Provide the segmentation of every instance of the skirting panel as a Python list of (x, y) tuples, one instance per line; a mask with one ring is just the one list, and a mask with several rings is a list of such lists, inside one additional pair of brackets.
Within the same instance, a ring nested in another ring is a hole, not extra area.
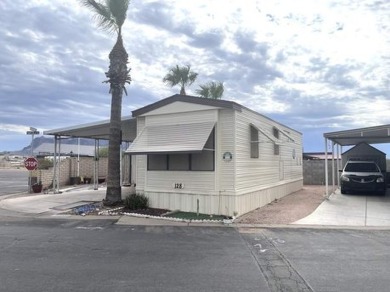
[(150, 207), (172, 210), (179, 210), (187, 212), (197, 212), (199, 207), (199, 212), (204, 214), (225, 215), (233, 215), (235, 201), (236, 197), (233, 195), (215, 195), (189, 194), (165, 192), (140, 191), (137, 193), (142, 193), (149, 198)]
[(263, 206), (275, 200), (301, 189), (303, 185), (302, 179), (299, 180), (288, 182), (284, 184), (236, 196), (233, 194), (226, 194), (214, 195), (173, 193), (171, 192), (139, 191), (138, 193), (142, 193), (148, 197), (150, 202), (150, 207), (172, 210), (179, 210), (187, 212), (198, 212), (205, 214), (226, 215), (231, 216), (236, 215), (241, 215)]
[(284, 183), (286, 184), (279, 185), (265, 189), (260, 190), (244, 194), (237, 197), (237, 204), (236, 206), (238, 214), (241, 215), (256, 209), (270, 203), (276, 199), (279, 199), (287, 195), (302, 189), (303, 185), (303, 181), (301, 178), (300, 180)]

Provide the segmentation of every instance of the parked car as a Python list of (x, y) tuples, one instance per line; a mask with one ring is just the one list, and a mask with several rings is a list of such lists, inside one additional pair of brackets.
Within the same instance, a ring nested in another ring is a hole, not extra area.
[(385, 177), (378, 165), (373, 161), (348, 161), (342, 171), (341, 178), (340, 177), (341, 185), (341, 193), (345, 194), (349, 192), (359, 192), (363, 191), (368, 192), (375, 192), (384, 195), (386, 191)]

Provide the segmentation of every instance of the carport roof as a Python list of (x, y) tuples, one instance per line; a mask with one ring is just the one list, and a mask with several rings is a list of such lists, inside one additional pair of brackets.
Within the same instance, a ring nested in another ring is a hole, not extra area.
[(347, 146), (356, 145), (363, 142), (370, 144), (390, 143), (390, 124), (385, 124), (387, 125), (382, 125), (378, 126), (362, 128), (334, 132), (324, 133), (324, 137), (342, 146)]
[[(109, 136), (110, 120), (105, 120), (103, 121), (78, 125), (70, 127), (55, 129), (42, 132), (45, 135), (52, 135), (82, 138), (100, 139), (105, 140), (109, 140)], [(136, 119), (129, 116), (122, 117), (121, 127), (122, 129), (122, 141), (131, 142), (135, 139), (136, 135)]]

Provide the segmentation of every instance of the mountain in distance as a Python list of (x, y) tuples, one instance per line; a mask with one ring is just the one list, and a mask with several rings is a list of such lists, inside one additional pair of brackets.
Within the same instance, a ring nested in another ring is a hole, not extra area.
[[(29, 155), (31, 152), (31, 145), (32, 143), (34, 149), (41, 145), (45, 143), (49, 143), (54, 144), (54, 137), (49, 137), (41, 136), (34, 138), (34, 139), (31, 144), (18, 151), (12, 151), (12, 154), (21, 155)], [(79, 145), (78, 144), (78, 138), (69, 138), (65, 139), (61, 139), (61, 144)], [(80, 138), (80, 145), (86, 145), (91, 146), (95, 145), (95, 139)], [(104, 147), (108, 145), (108, 141), (103, 140), (99, 140), (99, 145)]]

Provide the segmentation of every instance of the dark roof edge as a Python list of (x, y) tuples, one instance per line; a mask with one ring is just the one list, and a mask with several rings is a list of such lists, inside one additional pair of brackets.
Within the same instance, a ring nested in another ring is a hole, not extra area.
[(175, 95), (166, 98), (133, 111), (132, 112), (132, 116), (135, 117), (169, 104), (177, 101), (188, 102), (202, 105), (206, 105), (225, 108), (240, 111), (242, 111), (243, 108), (254, 113), (263, 117), (273, 122), (289, 129), (298, 133), (302, 135), (302, 133), (294, 129), (272, 119), (251, 109), (244, 106), (233, 101), (223, 100), (219, 100), (199, 97), (195, 96), (175, 94)]
[(143, 107), (136, 110), (132, 111), (132, 117), (136, 117), (169, 104), (178, 101), (194, 103), (195, 104), (206, 105), (225, 108), (241, 111), (242, 106), (236, 103), (231, 101), (221, 100), (212, 99), (186, 95), (175, 94), (175, 95), (165, 98), (156, 102)]

